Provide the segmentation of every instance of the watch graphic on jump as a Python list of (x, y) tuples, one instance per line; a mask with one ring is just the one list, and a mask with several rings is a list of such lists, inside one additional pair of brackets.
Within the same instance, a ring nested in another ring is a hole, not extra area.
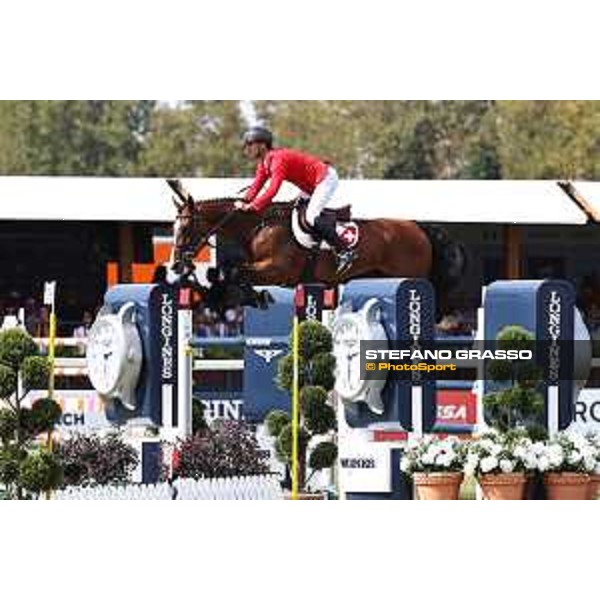
[(135, 389), (139, 379), (143, 357), (142, 343), (135, 322), (135, 303), (129, 302), (122, 306), (117, 314), (108, 312), (104, 309), (99, 313), (90, 330), (88, 337), (86, 357), (89, 379), (101, 398), (105, 400), (119, 400), (128, 410), (135, 410), (136, 406)]
[(383, 414), (385, 408), (381, 396), (381, 392), (386, 382), (385, 379), (369, 380), (361, 378), (360, 342), (367, 340), (385, 342), (386, 348), (388, 339), (380, 320), (379, 300), (372, 298), (367, 301), (359, 311), (353, 312), (349, 307), (342, 304), (336, 313), (332, 331), (334, 354), (336, 358), (336, 379), (335, 390), (344, 403), (365, 402), (372, 413)]

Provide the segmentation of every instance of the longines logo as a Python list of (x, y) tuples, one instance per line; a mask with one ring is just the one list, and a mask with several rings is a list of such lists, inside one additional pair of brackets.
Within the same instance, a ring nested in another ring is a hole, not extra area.
[(254, 352), (259, 356), (264, 359), (267, 364), (268, 364), (277, 356), (283, 353), (283, 349), (255, 349)]
[(163, 293), (161, 298), (160, 313), (161, 356), (162, 360), (161, 375), (163, 381), (171, 380), (174, 375), (174, 344), (173, 340), (174, 332), (174, 300), (169, 294)]
[(548, 365), (548, 380), (552, 382), (558, 381), (560, 374), (560, 351), (559, 340), (561, 332), (561, 327), (562, 307), (560, 295), (552, 289), (547, 309), (547, 318), (548, 322), (547, 329), (548, 335), (551, 341), (548, 353), (549, 364)]

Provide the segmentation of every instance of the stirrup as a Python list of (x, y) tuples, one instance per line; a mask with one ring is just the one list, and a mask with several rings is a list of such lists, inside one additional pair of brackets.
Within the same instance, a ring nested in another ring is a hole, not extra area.
[(338, 274), (342, 273), (351, 267), (356, 255), (353, 250), (344, 250), (337, 255), (337, 266), (336, 273)]

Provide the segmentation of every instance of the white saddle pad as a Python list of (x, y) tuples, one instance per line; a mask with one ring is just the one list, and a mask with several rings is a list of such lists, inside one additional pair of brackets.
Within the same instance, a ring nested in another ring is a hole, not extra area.
[[(309, 249), (314, 249), (319, 242), (309, 233), (302, 229), (299, 222), (298, 209), (294, 208), (292, 215), (292, 228), (293, 234), (297, 242), (303, 247)], [(353, 248), (358, 244), (360, 232), (358, 224), (352, 221), (336, 223), (336, 229), (338, 236), (344, 240), (349, 248)], [(331, 249), (328, 243), (323, 240), (320, 241), (320, 249), (324, 250)]]

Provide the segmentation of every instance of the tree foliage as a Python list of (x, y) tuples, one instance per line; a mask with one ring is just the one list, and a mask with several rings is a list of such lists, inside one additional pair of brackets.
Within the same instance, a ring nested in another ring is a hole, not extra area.
[[(600, 101), (330, 101), (258, 101), (253, 104), (259, 119), (274, 130), (277, 145), (294, 147), (322, 156), (335, 164), (342, 178), (447, 179), (451, 178), (526, 179), (553, 178), (599, 179), (600, 169), (596, 151), (600, 137)], [(255, 166), (244, 161), (239, 138), (247, 125), (239, 101), (187, 101), (174, 105), (150, 101), (0, 101), (0, 170), (3, 174), (22, 175), (188, 176), (233, 177), (250, 176)]]
[(28, 391), (36, 387), (46, 387), (50, 370), (48, 360), (40, 355), (34, 340), (23, 330), (15, 328), (0, 332), (0, 482), (8, 492), (9, 496), (22, 498), (24, 491), (30, 494), (35, 494), (52, 489), (62, 482), (62, 470), (58, 459), (51, 451), (41, 448), (37, 437), (43, 433), (50, 433), (61, 417), (62, 412), (60, 406), (49, 398), (39, 399), (29, 408), (21, 405)]

